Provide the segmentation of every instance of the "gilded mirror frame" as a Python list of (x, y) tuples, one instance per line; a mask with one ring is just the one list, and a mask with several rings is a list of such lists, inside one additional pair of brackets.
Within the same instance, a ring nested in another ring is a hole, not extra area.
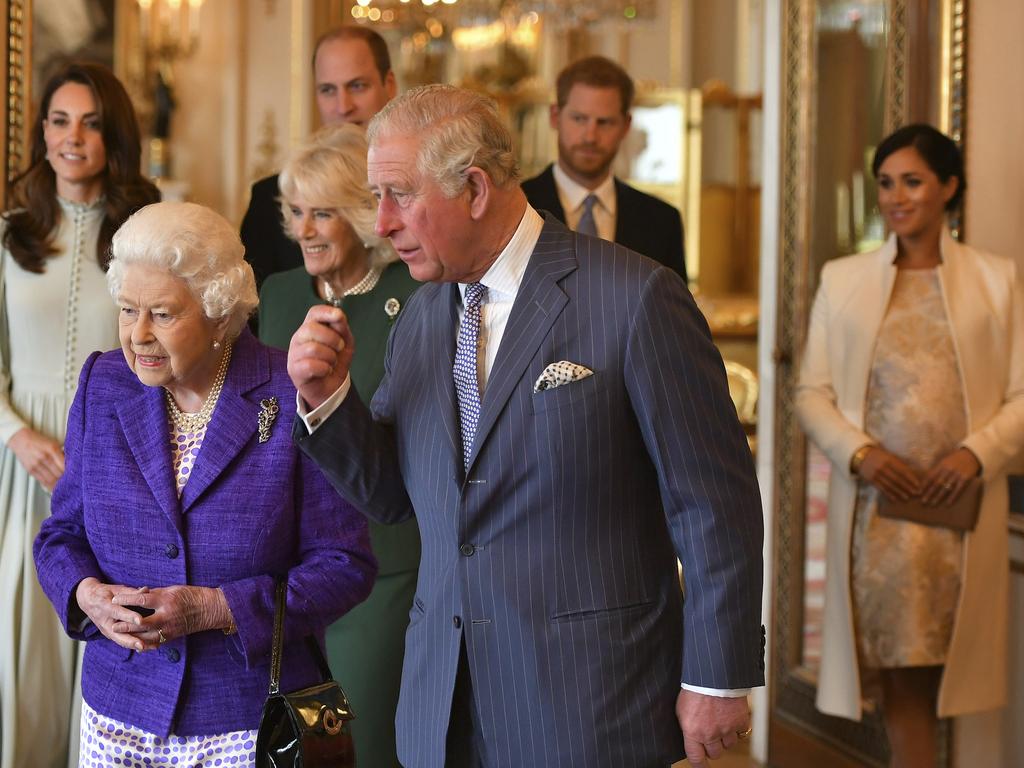
[[(27, 93), (31, 55), (31, 15), (30, 0), (7, 0), (3, 4), (4, 15), (3, 60), (5, 82), (6, 114), (3, 130), (3, 141), (5, 180), (12, 177), (24, 166), (29, 98)], [(0, 189), (0, 201), (6, 210), (6, 182)]]
[[(773, 355), (776, 366), (774, 505), (774, 559), (773, 652), (770, 754), (773, 763), (785, 766), (813, 765), (823, 758), (833, 765), (887, 765), (887, 744), (879, 715), (866, 715), (862, 723), (826, 716), (815, 709), (815, 674), (803, 666), (802, 643), (804, 599), (806, 477), (805, 472), (806, 440), (797, 422), (793, 402), (810, 305), (817, 282), (816, 263), (810, 252), (814, 126), (815, 0), (784, 0), (782, 20), (780, 212), (777, 310), (777, 335)], [(914, 35), (921, 30), (929, 0), (889, 0), (885, 98), (885, 134), (921, 113), (913, 102), (921, 88), (937, 89), (939, 128), (954, 137), (963, 147), (966, 131), (966, 44), (967, 0), (938, 0), (941, 20), (939, 83), (928, 82), (920, 48), (927, 43)]]

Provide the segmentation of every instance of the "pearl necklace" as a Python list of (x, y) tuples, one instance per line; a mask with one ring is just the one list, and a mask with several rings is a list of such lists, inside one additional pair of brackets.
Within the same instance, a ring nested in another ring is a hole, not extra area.
[(382, 270), (378, 268), (370, 268), (366, 275), (361, 280), (351, 287), (345, 290), (340, 297), (336, 294), (327, 280), (322, 281), (324, 289), (324, 297), (326, 302), (336, 307), (341, 307), (342, 301), (345, 296), (362, 294), (367, 293), (374, 288), (380, 277)]
[(213, 385), (200, 411), (193, 413), (185, 413), (179, 408), (170, 392), (165, 388), (165, 395), (169, 417), (175, 429), (180, 432), (189, 432), (194, 433), (206, 427), (211, 419), (213, 411), (219, 398), (225, 379), (231, 356), (232, 348), (229, 344), (223, 353)]

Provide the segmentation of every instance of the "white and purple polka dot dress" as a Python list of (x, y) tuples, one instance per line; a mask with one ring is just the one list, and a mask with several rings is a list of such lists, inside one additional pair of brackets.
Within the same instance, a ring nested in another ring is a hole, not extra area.
[[(80, 729), (79, 768), (252, 768), (255, 764), (256, 730), (246, 730), (206, 736), (175, 736), (162, 737), (97, 713), (83, 701)], [(173, 468), (179, 497), (189, 478), (206, 432), (205, 427), (194, 431), (179, 430), (171, 423), (171, 441), (173, 448)]]
[(177, 427), (170, 419), (171, 427), (171, 436), (173, 467), (176, 483), (176, 487), (179, 498), (190, 476), (206, 433), (206, 425), (196, 430), (184, 430)]
[(209, 736), (177, 736), (161, 737), (97, 713), (87, 703), (83, 702), (80, 733), (80, 749), (79, 768), (252, 768), (255, 764), (256, 730), (247, 730)]

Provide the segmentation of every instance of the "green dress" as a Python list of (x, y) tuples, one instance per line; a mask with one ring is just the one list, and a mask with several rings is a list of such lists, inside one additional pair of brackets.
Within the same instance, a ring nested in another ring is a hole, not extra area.
[[(357, 717), (352, 723), (358, 768), (393, 768), (400, 765), (397, 758), (394, 720), (397, 707), (407, 624), (415, 590), (421, 547), (415, 519), (400, 524), (386, 526), (370, 521), (371, 544), (379, 563), (378, 577), (370, 597), (326, 630), (326, 644), (331, 669), (348, 694)], [(418, 286), (403, 263), (397, 262), (386, 267), (375, 287), (367, 293), (345, 296), (342, 306), (356, 340), (356, 351), (350, 371), (353, 386), (367, 405), (383, 377), (386, 342), (395, 318)], [(312, 305), (323, 303), (314, 290), (313, 280), (302, 267), (270, 275), (261, 288), (258, 332), (262, 342), (285, 350)]]

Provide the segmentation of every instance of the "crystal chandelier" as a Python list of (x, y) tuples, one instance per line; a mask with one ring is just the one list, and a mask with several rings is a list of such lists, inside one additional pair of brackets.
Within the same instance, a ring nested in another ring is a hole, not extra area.
[(557, 27), (577, 27), (614, 20), (625, 22), (654, 18), (658, 0), (588, 0), (581, 2), (570, 0), (357, 0), (351, 11), (353, 18), (361, 22), (402, 28), (423, 27), (428, 19), (432, 18), (448, 27), (468, 27), (489, 25), (501, 19), (518, 21), (530, 15), (542, 16), (547, 24)]

